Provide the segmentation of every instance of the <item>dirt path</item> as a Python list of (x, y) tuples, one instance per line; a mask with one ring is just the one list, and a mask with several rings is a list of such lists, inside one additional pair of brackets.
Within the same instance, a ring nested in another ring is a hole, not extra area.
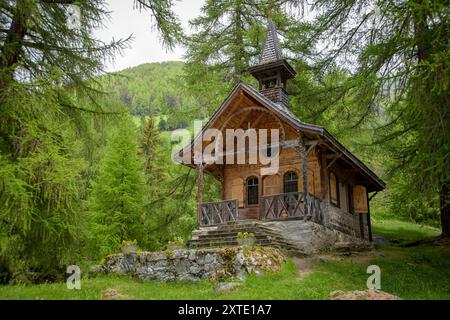
[(301, 258), (297, 257), (291, 258), (298, 269), (300, 278), (303, 278), (307, 276), (316, 269), (317, 266), (321, 264), (326, 263), (326, 260), (318, 256), (313, 256), (315, 257), (307, 257)]
[(307, 276), (312, 272), (319, 266), (328, 262), (329, 261), (347, 261), (352, 263), (361, 264), (370, 264), (371, 260), (387, 258), (391, 259), (394, 258), (401, 258), (402, 254), (401, 252), (395, 251), (371, 250), (373, 251), (355, 252), (344, 254), (333, 253), (316, 255), (307, 257), (293, 257), (292, 260), (298, 269), (300, 278), (303, 278)]

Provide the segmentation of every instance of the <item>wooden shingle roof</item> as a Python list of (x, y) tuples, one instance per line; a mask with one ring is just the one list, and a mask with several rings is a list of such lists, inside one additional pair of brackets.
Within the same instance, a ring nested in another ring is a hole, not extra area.
[(261, 55), (260, 62), (261, 65), (277, 61), (283, 59), (280, 44), (278, 38), (276, 29), (273, 22), (269, 21), (268, 28)]

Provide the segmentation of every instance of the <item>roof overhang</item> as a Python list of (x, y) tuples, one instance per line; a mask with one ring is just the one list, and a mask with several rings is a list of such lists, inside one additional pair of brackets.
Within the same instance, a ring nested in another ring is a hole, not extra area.
[(332, 147), (336, 153), (342, 154), (343, 158), (347, 160), (352, 164), (359, 168), (364, 176), (371, 181), (374, 186), (373, 191), (380, 191), (384, 189), (386, 185), (384, 181), (382, 180), (360, 160), (346, 148), (323, 127), (302, 122), (293, 114), (291, 110), (281, 105), (276, 104), (251, 87), (241, 82), (235, 86), (235, 87), (230, 94), (216, 111), (191, 143), (191, 147), (193, 147), (197, 140), (201, 138), (205, 130), (209, 128), (217, 119), (234, 98), (239, 91), (241, 90), (248, 94), (263, 105), (268, 108), (291, 124), (295, 128), (301, 131), (307, 132), (318, 135), (320, 137)]
[(281, 70), (281, 72), (285, 75), (287, 79), (291, 79), (295, 77), (296, 73), (295, 71), (285, 59), (281, 59), (275, 61), (263, 64), (258, 65), (251, 67), (248, 69), (250, 73), (251, 74), (255, 77), (257, 77), (262, 74), (273, 71), (277, 70)]

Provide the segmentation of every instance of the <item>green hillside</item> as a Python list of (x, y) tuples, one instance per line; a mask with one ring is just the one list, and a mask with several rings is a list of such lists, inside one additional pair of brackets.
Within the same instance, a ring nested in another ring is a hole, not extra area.
[(110, 92), (128, 107), (134, 116), (144, 117), (148, 115), (159, 116), (163, 115), (167, 122), (162, 121), (160, 129), (167, 130), (188, 126), (188, 120), (193, 114), (186, 111), (191, 110), (196, 106), (194, 95), (188, 93), (185, 88), (185, 81), (183, 75), (184, 62), (170, 61), (158, 63), (148, 63), (116, 72), (100, 78), (106, 92)]

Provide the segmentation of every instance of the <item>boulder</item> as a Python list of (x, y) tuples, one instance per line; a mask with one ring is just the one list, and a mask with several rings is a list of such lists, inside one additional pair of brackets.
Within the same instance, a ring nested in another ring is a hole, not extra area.
[(379, 290), (367, 289), (369, 290), (359, 291), (358, 290), (345, 292), (343, 291), (335, 291), (330, 293), (330, 299), (333, 300), (401, 300), (401, 298)]

